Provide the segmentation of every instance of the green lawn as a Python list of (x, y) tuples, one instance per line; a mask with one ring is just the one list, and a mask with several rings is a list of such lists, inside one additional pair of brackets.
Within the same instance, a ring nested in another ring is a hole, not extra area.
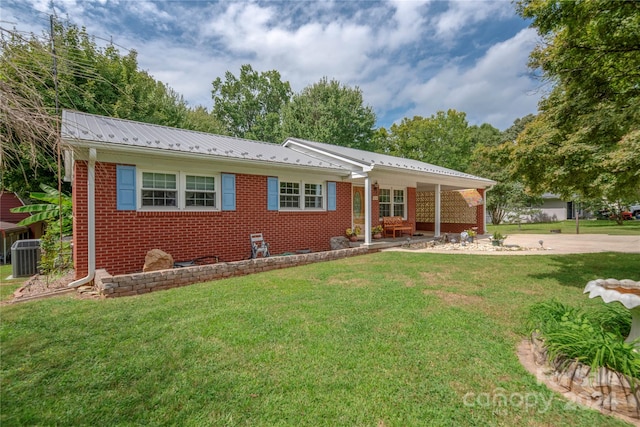
[(602, 304), (601, 300), (590, 300), (581, 293), (587, 281), (599, 277), (636, 278), (640, 254), (602, 254), (501, 257), (418, 253), (387, 252), (207, 283), (140, 296), (108, 300), (81, 300), (65, 297), (0, 307), (1, 404), (0, 425), (82, 425), (419, 426), (436, 425), (619, 426), (625, 423), (590, 410), (578, 409), (547, 389), (526, 372), (515, 355), (516, 344), (524, 337), (523, 316), (533, 303), (556, 297), (569, 304)]
[(9, 264), (5, 265), (0, 265), (0, 302), (9, 299), (13, 294), (13, 292), (17, 290), (28, 277), (19, 278), (13, 279), (14, 278), (9, 279), (12, 274), (12, 265)]
[[(520, 228), (517, 224), (502, 224), (498, 226), (487, 224), (488, 233), (491, 234), (497, 231), (503, 234), (549, 234), (551, 229), (560, 229), (562, 233), (569, 234), (576, 234), (576, 222), (573, 220), (548, 223), (541, 223), (521, 224)], [(615, 221), (605, 220), (580, 220), (579, 225), (579, 234), (599, 234), (622, 235), (640, 235), (640, 220), (636, 220), (624, 221), (623, 225), (618, 225)]]

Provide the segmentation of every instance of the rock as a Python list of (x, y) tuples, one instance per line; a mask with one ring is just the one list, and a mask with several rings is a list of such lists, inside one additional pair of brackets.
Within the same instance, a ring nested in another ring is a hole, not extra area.
[(145, 263), (143, 267), (143, 272), (155, 271), (160, 270), (169, 269), (173, 268), (174, 261), (171, 255), (159, 249), (153, 249), (148, 252), (145, 258)]
[(349, 244), (349, 239), (343, 236), (334, 236), (336, 237), (331, 237), (330, 242), (330, 246), (331, 250), (345, 249), (350, 247)]

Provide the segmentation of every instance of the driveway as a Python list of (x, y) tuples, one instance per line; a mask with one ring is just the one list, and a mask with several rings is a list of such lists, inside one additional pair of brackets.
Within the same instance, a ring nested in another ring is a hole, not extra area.
[[(386, 250), (409, 250), (413, 252), (464, 253), (490, 255), (537, 255), (611, 252), (640, 253), (640, 235), (634, 236), (621, 236), (593, 234), (512, 234), (505, 240), (504, 245), (508, 248), (518, 247), (524, 250), (495, 250), (490, 247), (489, 236), (480, 236), (475, 250), (473, 244), (462, 247), (458, 245), (446, 247), (447, 245), (417, 249), (390, 248)], [(541, 246), (539, 241), (543, 242)]]
[(543, 240), (543, 247), (550, 252), (562, 254), (603, 252), (615, 252), (640, 253), (640, 235), (636, 236), (624, 236), (593, 234), (518, 234), (511, 235), (506, 239), (505, 244), (516, 244), (524, 248), (531, 248), (540, 247), (539, 241)]

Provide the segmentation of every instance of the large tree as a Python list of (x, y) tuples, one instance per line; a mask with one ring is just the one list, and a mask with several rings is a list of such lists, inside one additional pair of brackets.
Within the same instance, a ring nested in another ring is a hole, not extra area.
[(467, 122), (465, 113), (450, 109), (446, 112), (440, 111), (427, 118), (416, 116), (411, 119), (405, 118), (398, 124), (393, 124), (386, 136), (386, 142), (379, 139), (384, 133), (378, 133), (377, 144), (387, 147), (379, 147), (380, 150), (396, 156), (410, 158), (461, 171), (467, 172), (472, 156), (474, 142)]
[(74, 25), (54, 22), (52, 35), (37, 36), (33, 34), (27, 37), (14, 30), (0, 29), (0, 159), (2, 174), (0, 188), (18, 192), (25, 197), (31, 192), (37, 191), (41, 183), (56, 187), (57, 177), (56, 164), (59, 139), (56, 107), (165, 125), (201, 130), (222, 129), (215, 118), (198, 109), (190, 110), (183, 99), (168, 86), (153, 79), (147, 72), (139, 70), (135, 50), (123, 55), (112, 44), (100, 49), (86, 31)]
[(510, 174), (511, 151), (517, 137), (524, 127), (534, 119), (533, 114), (516, 119), (511, 127), (502, 132), (487, 124), (477, 127), (472, 127), (472, 139), (477, 140), (471, 162), (469, 172), (483, 177), (492, 179), (498, 182), (486, 195), (486, 209), (489, 214), (494, 225), (499, 224), (505, 220), (509, 214), (524, 212), (531, 205), (539, 204), (541, 200), (538, 195), (528, 194), (522, 181)]
[(552, 88), (539, 104), (539, 114), (519, 136), (513, 150), (513, 174), (520, 176), (534, 193), (550, 191), (567, 198), (577, 196), (584, 198), (604, 197), (611, 200), (640, 198), (640, 93), (640, 2), (613, 0), (569, 1), (547, 0), (519, 0), (518, 11), (524, 17), (530, 20), (543, 39), (530, 55), (530, 67), (540, 71)]
[(376, 118), (372, 108), (364, 104), (362, 92), (358, 87), (350, 87), (342, 84), (336, 80), (328, 80), (325, 76), (320, 81), (305, 88), (299, 93), (294, 96), (292, 100), (285, 108), (282, 115), (282, 131), (284, 137), (294, 137), (366, 150), (371, 148), (372, 139)]
[(281, 142), (281, 109), (290, 102), (292, 94), (289, 82), (281, 82), (280, 72), (273, 70), (260, 73), (252, 69), (251, 65), (246, 64), (241, 66), (239, 78), (230, 72), (226, 72), (224, 81), (219, 77), (212, 82), (213, 87), (212, 95), (214, 103), (212, 114), (222, 123), (229, 134), (238, 137), (276, 143)]

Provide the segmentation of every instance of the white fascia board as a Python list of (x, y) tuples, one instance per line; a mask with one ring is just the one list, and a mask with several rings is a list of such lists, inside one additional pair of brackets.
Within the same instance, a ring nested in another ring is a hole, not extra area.
[(350, 158), (336, 155), (314, 147), (312, 147), (298, 141), (288, 140), (283, 143), (283, 146), (288, 147), (295, 151), (298, 151), (306, 155), (306, 152), (302, 150), (296, 150), (295, 146), (296, 147), (303, 147), (307, 151), (311, 152), (343, 162), (348, 164), (353, 165), (361, 169), (366, 172), (371, 170), (371, 166), (369, 164), (356, 161)]
[(395, 175), (401, 175), (410, 176), (417, 181), (420, 182), (439, 183), (445, 185), (458, 186), (462, 188), (486, 188), (498, 184), (495, 181), (480, 177), (476, 178), (445, 174), (441, 174), (430, 172), (424, 172), (392, 167), (376, 165), (373, 169), (376, 171), (391, 173)]
[(98, 156), (98, 161), (114, 163), (135, 164), (154, 164), (161, 166), (173, 165), (175, 163), (184, 163), (195, 168), (202, 167), (198, 165), (214, 162), (220, 165), (224, 165), (234, 171), (251, 175), (263, 175), (276, 174), (283, 171), (298, 171), (334, 177), (346, 178), (350, 176), (351, 170), (345, 169), (313, 166), (300, 164), (300, 165), (261, 160), (231, 158), (218, 155), (206, 155), (201, 153), (169, 152), (163, 149), (129, 146), (124, 147), (120, 146), (115, 149), (113, 145), (96, 142), (75, 141), (70, 145), (74, 150), (75, 160), (87, 160), (88, 156), (86, 149), (96, 148)]

